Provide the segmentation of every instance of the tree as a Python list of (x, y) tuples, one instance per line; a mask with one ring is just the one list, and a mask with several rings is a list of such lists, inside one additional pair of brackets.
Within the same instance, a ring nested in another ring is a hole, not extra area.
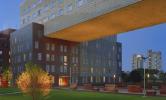
[(10, 86), (10, 82), (12, 78), (12, 72), (11, 68), (7, 67), (9, 68), (5, 68), (7, 69), (3, 70), (2, 77), (3, 79), (6, 83), (6, 87)]
[(128, 74), (123, 71), (122, 72), (121, 76), (124, 83), (125, 81), (127, 83), (129, 80), (129, 74)]
[(160, 80), (164, 83), (166, 83), (166, 73), (162, 72), (159, 74), (159, 76)]
[(24, 66), (26, 66), (26, 68), (25, 72), (24, 72), (18, 77), (17, 82), (18, 87), (22, 90), (22, 92), (31, 96), (32, 96), (32, 99), (35, 100), (39, 100), (45, 96), (49, 94), (52, 84), (51, 78), (48, 74), (47, 72), (46, 72), (36, 65), (32, 63), (28, 63)]
[(141, 82), (143, 78), (139, 70), (134, 70), (130, 73), (130, 77), (129, 75), (130, 79), (130, 81), (134, 83)]
[(9, 69), (5, 69), (7, 70), (3, 71), (2, 76), (4, 80), (10, 81), (12, 78), (12, 71)]

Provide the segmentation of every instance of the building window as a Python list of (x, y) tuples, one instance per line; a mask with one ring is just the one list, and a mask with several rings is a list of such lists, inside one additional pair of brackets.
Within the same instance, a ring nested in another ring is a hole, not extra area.
[(60, 72), (63, 73), (63, 66), (60, 66)]
[(38, 53), (38, 60), (41, 61), (42, 59), (42, 53)]
[(46, 70), (49, 74), (50, 70), (50, 66), (48, 65), (46, 65)]
[(67, 73), (67, 66), (64, 66), (64, 73)]
[(46, 54), (46, 61), (50, 61), (50, 55), (48, 54)]
[(24, 61), (26, 61), (26, 54), (23, 55)]
[(67, 46), (64, 46), (64, 52), (67, 52)]
[(77, 64), (78, 62), (78, 57), (75, 58), (76, 62)]
[(48, 21), (48, 17), (47, 17), (43, 19), (43, 23), (47, 22)]
[(53, 52), (55, 49), (55, 44), (52, 44), (51, 49)]
[(63, 52), (63, 45), (61, 45), (60, 48), (60, 52)]
[(46, 50), (50, 50), (50, 44), (48, 43), (46, 43)]
[(91, 83), (93, 83), (93, 77), (92, 75), (90, 81), (91, 79)]
[(35, 49), (38, 49), (39, 47), (39, 42), (37, 41), (35, 41)]
[(67, 60), (67, 56), (64, 56), (64, 62), (67, 62), (68, 58)]
[(88, 1), (86, 0), (77, 0), (77, 6), (80, 7), (86, 3)]
[(94, 71), (93, 67), (92, 69), (91, 67), (91, 73), (95, 72)]
[(51, 61), (55, 61), (55, 55), (51, 55)]
[(63, 56), (60, 56), (60, 61), (63, 62), (64, 60)]
[(57, 17), (58, 16), (62, 16), (64, 11), (62, 10), (64, 9), (58, 9)]
[(4, 54), (3, 53), (1, 49), (0, 51), (0, 55)]
[(51, 68), (51, 72), (55, 72), (55, 65), (52, 65)]
[(57, 0), (59, 4), (60, 3), (63, 3), (64, 0)]
[(52, 12), (49, 16), (49, 20), (54, 19), (55, 18), (55, 14), (53, 13)]
[(74, 9), (73, 8), (72, 4), (68, 4), (70, 5), (67, 5), (66, 10), (66, 12), (70, 12)]
[(75, 63), (75, 57), (72, 57), (72, 63)]
[(32, 60), (32, 53), (29, 53), (29, 60)]
[(9, 63), (11, 63), (11, 59), (9, 59)]

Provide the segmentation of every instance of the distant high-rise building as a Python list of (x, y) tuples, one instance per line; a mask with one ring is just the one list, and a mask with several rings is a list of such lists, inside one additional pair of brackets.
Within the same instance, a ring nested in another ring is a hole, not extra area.
[(160, 51), (156, 52), (157, 51), (148, 50), (148, 55), (147, 53), (148, 58), (147, 63), (147, 67), (150, 69), (154, 69), (161, 70), (162, 64), (162, 55)]
[(144, 65), (143, 62), (144, 64), (143, 59), (143, 55), (135, 54), (134, 53), (132, 60), (132, 69), (134, 70), (143, 68)]

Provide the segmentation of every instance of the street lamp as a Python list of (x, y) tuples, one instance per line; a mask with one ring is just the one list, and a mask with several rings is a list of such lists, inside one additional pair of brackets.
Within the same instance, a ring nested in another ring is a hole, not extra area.
[[(145, 98), (146, 95), (146, 69), (144, 65), (144, 89), (143, 92)], [(148, 59), (149, 58), (151, 57), (142, 57), (142, 58), (144, 61)]]
[(151, 74), (147, 74), (148, 79), (149, 79), (150, 75)]
[(149, 83), (150, 74), (147, 74), (147, 78), (148, 78), (147, 82)]
[(114, 77), (114, 85), (115, 83), (116, 75), (114, 73), (113, 79)]

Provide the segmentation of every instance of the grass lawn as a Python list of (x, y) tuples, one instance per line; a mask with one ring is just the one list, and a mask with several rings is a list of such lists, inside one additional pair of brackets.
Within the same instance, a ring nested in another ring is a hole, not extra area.
[[(12, 88), (0, 88), (0, 94), (4, 94), (9, 93), (18, 92), (19, 90), (20, 89)], [(0, 100), (1, 100), (1, 99), (0, 98)]]
[[(49, 96), (46, 97), (45, 100), (166, 100), (166, 97), (145, 97), (133, 95), (127, 95), (119, 94), (103, 93), (87, 92), (82, 92), (67, 90), (52, 90), (52, 91)], [(28, 96), (25, 96), (21, 94), (16, 94), (14, 95), (8, 95), (0, 96), (0, 100), (30, 100), (32, 99)]]

